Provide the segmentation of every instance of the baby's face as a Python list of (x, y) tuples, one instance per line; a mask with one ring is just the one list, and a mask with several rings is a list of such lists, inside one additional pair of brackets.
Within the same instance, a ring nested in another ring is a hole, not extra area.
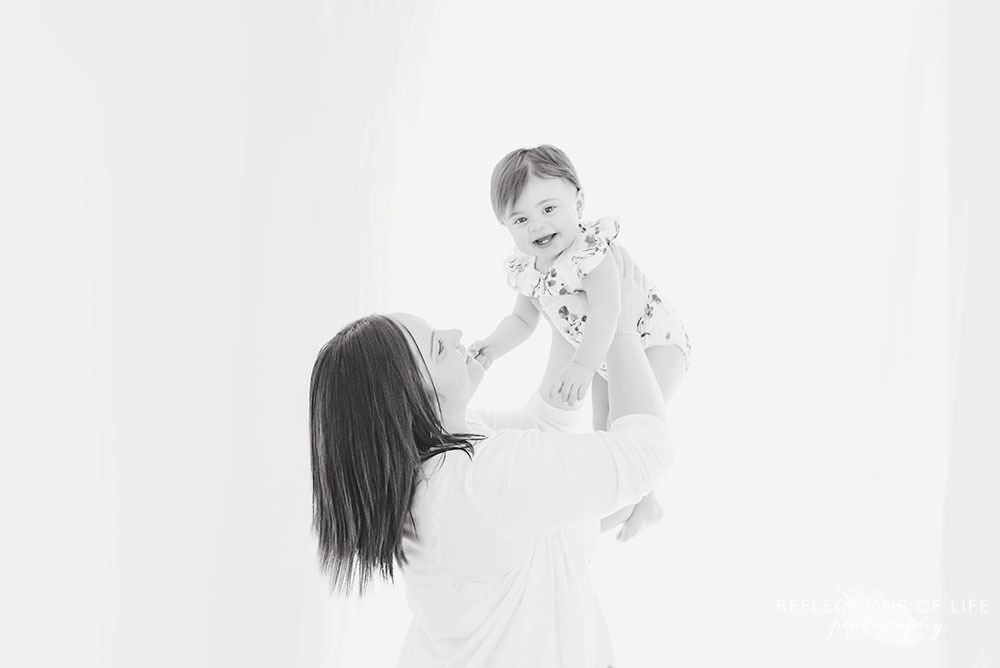
[(502, 221), (510, 233), (519, 251), (543, 260), (552, 260), (571, 245), (579, 230), (578, 225), (583, 202), (582, 192), (565, 179), (530, 176), (520, 196), (513, 202)]

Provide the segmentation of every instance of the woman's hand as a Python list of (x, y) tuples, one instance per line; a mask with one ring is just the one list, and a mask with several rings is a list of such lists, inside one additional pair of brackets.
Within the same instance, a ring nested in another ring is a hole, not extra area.
[(620, 278), (620, 309), (617, 332), (637, 332), (637, 324), (644, 312), (647, 304), (649, 285), (641, 270), (631, 257), (621, 246), (613, 245), (610, 250), (618, 267)]
[(563, 403), (571, 406), (585, 397), (595, 371), (578, 362), (571, 362), (562, 370), (550, 389), (549, 398), (559, 397)]

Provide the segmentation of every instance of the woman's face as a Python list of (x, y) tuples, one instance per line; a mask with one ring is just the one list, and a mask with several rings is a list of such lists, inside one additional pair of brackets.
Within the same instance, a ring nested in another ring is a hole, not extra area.
[[(390, 317), (409, 331), (412, 336), (411, 347), (416, 344), (416, 353), (420, 355), (426, 364), (426, 370), (440, 399), (443, 410), (455, 409), (460, 410), (463, 416), (466, 406), (484, 376), (484, 370), (480, 363), (470, 356), (461, 342), (462, 331), (456, 329), (446, 330), (437, 330), (418, 317), (408, 314), (394, 314)], [(419, 364), (422, 374), (424, 365)]]

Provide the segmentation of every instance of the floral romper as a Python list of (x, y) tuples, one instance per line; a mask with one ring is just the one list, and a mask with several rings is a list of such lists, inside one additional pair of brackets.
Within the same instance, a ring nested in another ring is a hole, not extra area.
[[(618, 236), (620, 228), (617, 217), (605, 217), (595, 221), (580, 222), (580, 234), (572, 245), (555, 259), (551, 267), (545, 273), (535, 268), (535, 257), (518, 252), (511, 254), (505, 262), (508, 285), (522, 294), (534, 299), (551, 323), (574, 348), (578, 347), (583, 337), (589, 303), (581, 282), (605, 257), (612, 241)], [(654, 286), (649, 289), (645, 311), (636, 324), (644, 349), (664, 345), (676, 345), (682, 350), (686, 367), (690, 361), (691, 349), (688, 336), (676, 311), (662, 298), (658, 289)], [(607, 377), (607, 365), (603, 362), (597, 371), (603, 378)]]

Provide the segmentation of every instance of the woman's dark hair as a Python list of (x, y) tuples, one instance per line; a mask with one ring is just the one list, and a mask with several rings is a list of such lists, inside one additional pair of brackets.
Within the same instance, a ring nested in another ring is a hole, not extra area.
[(411, 506), (424, 460), (451, 450), (462, 450), (471, 457), (473, 444), (480, 436), (449, 433), (442, 427), (436, 391), (427, 385), (418, 365), (419, 352), (415, 355), (408, 343), (409, 331), (387, 316), (371, 315), (348, 324), (320, 350), (311, 375), (310, 394), (311, 461), (313, 481), (313, 529), (317, 535), (321, 569), (330, 576), (331, 588), (349, 592), (357, 583), (359, 594), (365, 591), (376, 571), (383, 578), (392, 580), (394, 561), (406, 564), (402, 543), (404, 529), (412, 528)]

